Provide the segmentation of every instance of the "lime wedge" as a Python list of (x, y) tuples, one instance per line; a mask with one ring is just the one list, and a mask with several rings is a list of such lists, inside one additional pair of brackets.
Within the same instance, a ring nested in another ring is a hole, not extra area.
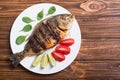
[(37, 55), (39, 56), (36, 56), (32, 64), (33, 67), (35, 67), (40, 64), (42, 57), (42, 55)]
[(48, 64), (48, 59), (47, 54), (46, 54), (42, 56), (41, 65), (42, 68), (45, 68)]
[(51, 65), (51, 66), (55, 66), (56, 65), (56, 61), (55, 60), (51, 54), (46, 55), (48, 56), (48, 59)]

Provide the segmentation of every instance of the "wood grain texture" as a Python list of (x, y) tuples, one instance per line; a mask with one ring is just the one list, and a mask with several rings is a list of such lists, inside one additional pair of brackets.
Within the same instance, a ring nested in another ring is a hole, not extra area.
[[(120, 27), (120, 0), (0, 0), (0, 80), (27, 80), (25, 79), (33, 80), (39, 80), (37, 79), (44, 80), (105, 80), (103, 79), (110, 80), (119, 80), (120, 78)], [(58, 73), (50, 75), (41, 75), (32, 73), (25, 69), (20, 65), (15, 69), (12, 68), (11, 63), (9, 60), (9, 57), (12, 53), (9, 40), (10, 32), (12, 25), (17, 16), (25, 9), (30, 6), (35, 5), (33, 4), (44, 3), (42, 2), (53, 3), (54, 3), (64, 7), (64, 8), (68, 9), (71, 13), (75, 15), (78, 22), (80, 26), (82, 37), (81, 48), (76, 59), (75, 60), (71, 65), (62, 71)]]

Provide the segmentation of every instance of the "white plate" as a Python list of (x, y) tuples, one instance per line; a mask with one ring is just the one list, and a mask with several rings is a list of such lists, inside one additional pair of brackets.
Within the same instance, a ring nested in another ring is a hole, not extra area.
[[(35, 20), (34, 22), (30, 23), (33, 27), (34, 26), (40, 21), (37, 21), (36, 18), (36, 16), (38, 13), (39, 12), (43, 9), (44, 9), (44, 13), (47, 14), (48, 9), (52, 6), (55, 6), (56, 8), (56, 12), (54, 14), (47, 16), (47, 17), (59, 14), (71, 13), (69, 11), (62, 7), (58, 5), (49, 3), (39, 3), (41, 4), (37, 4), (30, 7), (24, 10), (16, 19), (12, 27), (10, 35), (10, 40), (11, 48), (14, 55), (17, 52), (19, 52), (23, 50), (25, 45), (27, 42), (22, 43), (24, 44), (18, 45), (15, 43), (16, 39), (19, 35), (30, 35), (32, 31), (32, 30), (29, 32), (20, 32), (20, 30), (24, 27), (25, 23), (22, 21), (22, 17), (27, 16)], [(34, 67), (35, 68), (31, 67), (31, 65), (33, 61), (35, 56), (29, 57), (24, 58), (20, 63), (22, 66), (31, 71), (35, 73), (42, 74), (50, 74), (58, 72), (64, 69), (70, 65), (76, 57), (80, 48), (81, 40), (81, 34), (78, 23), (77, 23), (76, 19), (75, 19), (72, 26), (71, 25), (70, 34), (68, 37), (71, 37), (75, 39), (75, 44), (71, 46), (70, 45), (71, 51), (69, 55), (66, 55), (66, 59), (62, 62), (57, 62), (56, 66), (52, 67), (49, 64), (46, 68), (42, 69), (41, 70), (40, 66)], [(45, 16), (44, 18), (46, 18)]]

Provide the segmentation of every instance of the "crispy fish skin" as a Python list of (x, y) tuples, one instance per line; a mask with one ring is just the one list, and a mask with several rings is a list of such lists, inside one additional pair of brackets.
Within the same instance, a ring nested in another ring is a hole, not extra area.
[(54, 16), (53, 16), (49, 18), (43, 20), (36, 25), (34, 30), (33, 31), (33, 32), (29, 38), (28, 39), (29, 41), (28, 42), (25, 46), (24, 50), (21, 52), (19, 52), (10, 56), (10, 60), (11, 60), (13, 65), (16, 66), (17, 66), (17, 63), (18, 65), (20, 61), (27, 56), (37, 55), (38, 54), (42, 53), (42, 51), (46, 50), (55, 46), (60, 40), (64, 39), (67, 34), (68, 29), (69, 29), (71, 24), (72, 24), (74, 17), (73, 15), (69, 14), (62, 14)]

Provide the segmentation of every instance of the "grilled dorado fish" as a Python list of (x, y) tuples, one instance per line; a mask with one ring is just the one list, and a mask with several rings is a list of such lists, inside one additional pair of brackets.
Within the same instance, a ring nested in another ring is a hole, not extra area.
[(60, 40), (64, 39), (67, 34), (68, 29), (69, 29), (72, 22), (73, 22), (74, 16), (70, 14), (61, 14), (59, 15), (53, 16), (49, 18), (45, 19), (41, 21), (36, 25), (34, 30), (33, 31), (31, 35), (28, 39), (29, 40), (27, 44), (25, 46), (23, 51), (17, 53), (10, 56), (10, 60), (11, 60), (13, 65), (16, 66), (18, 64), (19, 64), (20, 61), (27, 56), (29, 56), (36, 55), (42, 53), (42, 51), (46, 50), (55, 46)]

